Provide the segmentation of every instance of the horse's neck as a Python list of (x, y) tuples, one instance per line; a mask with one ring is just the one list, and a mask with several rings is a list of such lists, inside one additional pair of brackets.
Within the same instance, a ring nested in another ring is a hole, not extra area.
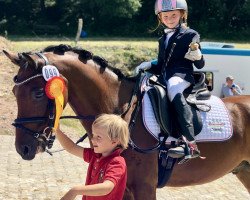
[[(134, 84), (126, 80), (120, 81), (117, 79), (116, 75), (113, 74), (106, 76), (102, 74), (95, 69), (88, 66), (84, 66), (79, 69), (75, 70), (72, 66), (72, 70), (65, 70), (61, 73), (67, 78), (68, 82), (69, 99), (68, 101), (70, 105), (76, 114), (84, 116), (89, 115), (95, 116), (104, 113), (112, 113), (123, 112), (129, 100)], [(83, 121), (84, 129), (90, 129), (91, 123), (87, 121)], [(88, 71), (85, 71), (87, 67)]]

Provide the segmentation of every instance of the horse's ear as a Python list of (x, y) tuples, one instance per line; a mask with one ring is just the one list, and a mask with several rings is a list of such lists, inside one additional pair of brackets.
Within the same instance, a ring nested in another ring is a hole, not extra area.
[(29, 64), (29, 66), (35, 66), (37, 69), (37, 64), (31, 56), (27, 53), (22, 53), (22, 55)]
[(18, 54), (16, 54), (3, 50), (3, 52), (11, 61), (12, 62), (17, 65), (22, 66), (25, 64), (33, 65), (36, 66), (36, 64), (34, 60), (26, 53)]
[(17, 65), (19, 65), (20, 61), (20, 59), (18, 55), (7, 51), (5, 50), (3, 50), (3, 52), (11, 61), (12, 62)]

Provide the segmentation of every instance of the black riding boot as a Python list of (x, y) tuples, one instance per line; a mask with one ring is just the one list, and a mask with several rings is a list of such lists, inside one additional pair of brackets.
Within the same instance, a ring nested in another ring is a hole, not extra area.
[(184, 146), (182, 146), (174, 148), (169, 149), (168, 154), (170, 157), (179, 158), (185, 156), (189, 158), (192, 158), (199, 157), (200, 153), (195, 142), (194, 135), (194, 130), (192, 118), (192, 112), (190, 107), (187, 103), (183, 95), (183, 94), (178, 93), (175, 97), (172, 102), (172, 104), (174, 107), (177, 114), (178, 123), (180, 127), (182, 135), (187, 139), (187, 143), (188, 151), (186, 150)]

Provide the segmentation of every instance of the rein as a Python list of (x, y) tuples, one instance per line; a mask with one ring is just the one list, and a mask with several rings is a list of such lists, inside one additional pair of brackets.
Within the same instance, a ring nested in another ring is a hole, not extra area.
[[(126, 110), (122, 115), (124, 116), (128, 111), (131, 106), (132, 103), (136, 96), (138, 96), (138, 100), (137, 100), (135, 108), (132, 114), (131, 119), (129, 123), (129, 132), (131, 133), (136, 123), (136, 120), (138, 116), (140, 110), (143, 97), (145, 92), (140, 93), (140, 86), (144, 77), (141, 75), (142, 71), (140, 71), (138, 75), (138, 78), (134, 88), (134, 90), (127, 109)], [(150, 148), (143, 149), (137, 146), (131, 138), (131, 136), (129, 140), (129, 146), (134, 150), (135, 150), (140, 153), (152, 153), (155, 151), (159, 150), (164, 143), (165, 145), (166, 140), (168, 136), (164, 135), (164, 137), (162, 141), (159, 140), (157, 144), (154, 146)]]

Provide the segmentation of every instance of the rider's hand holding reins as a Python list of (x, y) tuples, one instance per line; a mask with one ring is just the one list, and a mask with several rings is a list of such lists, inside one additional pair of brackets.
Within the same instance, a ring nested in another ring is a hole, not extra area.
[(146, 70), (150, 69), (152, 65), (151, 66), (151, 61), (146, 61), (148, 62), (143, 62), (138, 66), (136, 67), (134, 72), (136, 73), (134, 74), (138, 74), (140, 70)]
[(193, 61), (200, 60), (202, 58), (202, 54), (199, 48), (199, 45), (196, 43), (191, 43), (189, 46), (188, 52), (185, 54), (185, 58), (190, 60)]

